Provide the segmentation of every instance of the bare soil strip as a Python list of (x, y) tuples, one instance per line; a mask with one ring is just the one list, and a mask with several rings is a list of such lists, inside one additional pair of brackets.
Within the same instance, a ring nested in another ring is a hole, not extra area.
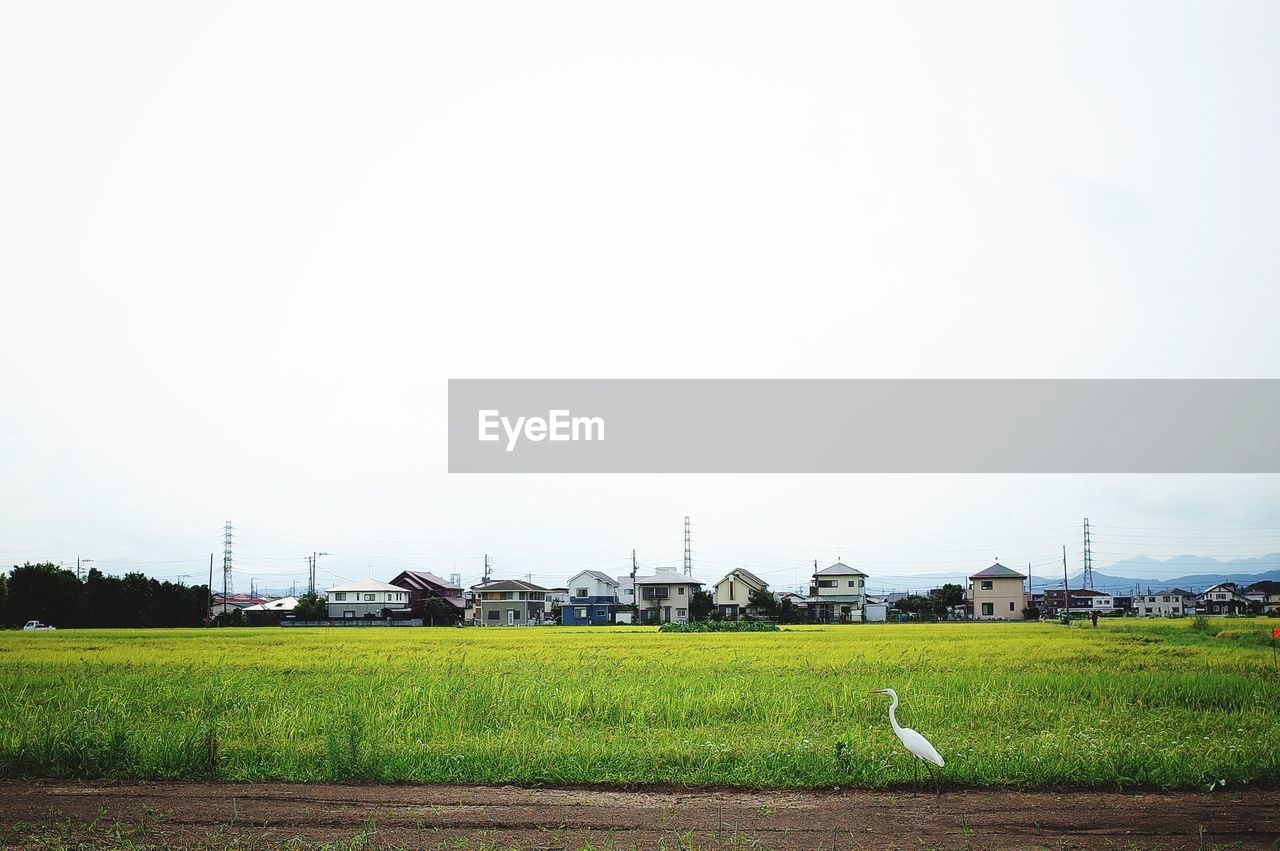
[(717, 848), (819, 849), (961, 847), (986, 848), (1276, 848), (1280, 842), (1280, 792), (1271, 789), (1201, 792), (1030, 792), (975, 790), (928, 792), (809, 791), (540, 789), (454, 785), (351, 785), (283, 783), (146, 783), (4, 781), (0, 783), (0, 842), (7, 847), (45, 847), (61, 845), (191, 847), (270, 847), (282, 844), (340, 843), (345, 847), (578, 849), (583, 848)]

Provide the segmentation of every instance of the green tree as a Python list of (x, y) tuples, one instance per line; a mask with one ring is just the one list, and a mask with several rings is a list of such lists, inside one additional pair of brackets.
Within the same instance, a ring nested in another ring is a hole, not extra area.
[(8, 581), (8, 591), (3, 622), (12, 625), (21, 625), (29, 620), (35, 619), (54, 626), (73, 627), (82, 625), (83, 604), (81, 582), (73, 572), (48, 562), (34, 565), (29, 563), (12, 568)]
[(299, 598), (293, 612), (296, 620), (312, 621), (327, 619), (327, 606), (325, 598), (313, 593), (308, 593)]
[(423, 613), (424, 623), (429, 626), (453, 625), (458, 619), (457, 609), (452, 605), (439, 597), (429, 596), (423, 602)]
[(700, 589), (693, 591), (689, 606), (690, 620), (707, 620), (715, 609), (714, 598), (710, 591)]
[(748, 606), (755, 608), (757, 614), (765, 617), (776, 618), (779, 613), (779, 603), (772, 593), (766, 589), (752, 589), (749, 594)]
[(899, 599), (893, 606), (900, 611), (916, 616), (926, 613), (933, 614), (935, 603), (931, 598), (925, 596), (913, 594)]

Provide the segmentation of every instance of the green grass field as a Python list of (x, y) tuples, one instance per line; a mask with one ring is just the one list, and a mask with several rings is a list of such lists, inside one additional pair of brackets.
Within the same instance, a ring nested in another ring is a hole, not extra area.
[(1105, 621), (1100, 629), (1034, 624), (948, 624), (800, 627), (763, 634), (660, 634), (648, 628), (102, 630), (0, 635), (0, 776), (587, 783), (655, 783), (772, 786), (884, 786), (911, 780), (913, 765), (888, 726), (886, 697), (867, 695), (870, 687), (894, 687), (903, 698), (898, 720), (928, 736), (947, 760), (944, 776), (952, 784), (1159, 786), (1280, 782), (1280, 682), (1268, 644), (1272, 619), (1219, 621), (1203, 632), (1184, 622)]

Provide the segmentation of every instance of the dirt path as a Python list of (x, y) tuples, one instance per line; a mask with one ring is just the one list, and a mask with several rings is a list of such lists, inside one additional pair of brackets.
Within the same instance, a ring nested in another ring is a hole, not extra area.
[(1144, 793), (956, 791), (913, 797), (899, 793), (855, 792), (548, 789), (438, 785), (348, 785), (269, 783), (107, 783), (0, 781), (0, 842), (7, 847), (43, 847), (72, 845), (243, 848), (338, 843), (342, 846), (471, 849), (752, 848), (785, 849), (969, 847), (1131, 848), (1275, 848), (1280, 840), (1280, 791), (1245, 790), (1208, 793)]

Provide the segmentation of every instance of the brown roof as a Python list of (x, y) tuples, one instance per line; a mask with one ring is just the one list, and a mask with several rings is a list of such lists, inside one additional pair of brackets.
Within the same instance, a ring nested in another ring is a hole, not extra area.
[(438, 589), (462, 591), (461, 587), (432, 573), (423, 571), (403, 571), (390, 582), (404, 587), (416, 590), (427, 590), (430, 586)]

